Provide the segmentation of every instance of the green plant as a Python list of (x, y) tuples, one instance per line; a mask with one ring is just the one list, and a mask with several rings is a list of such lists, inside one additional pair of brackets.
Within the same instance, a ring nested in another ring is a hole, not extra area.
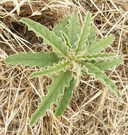
[(107, 87), (119, 98), (122, 98), (116, 86), (104, 73), (107, 69), (111, 69), (119, 64), (123, 63), (123, 59), (119, 57), (114, 53), (107, 53), (103, 51), (114, 41), (114, 37), (111, 35), (101, 39), (95, 39), (97, 29), (91, 24), (91, 13), (88, 12), (84, 22), (82, 28), (80, 28), (78, 16), (74, 14), (69, 17), (65, 18), (55, 27), (53, 31), (50, 31), (45, 27), (38, 23), (26, 18), (21, 19), (22, 22), (28, 25), (28, 29), (34, 31), (38, 37), (39, 36), (43, 38), (44, 44), (48, 44), (52, 46), (53, 50), (50, 54), (43, 51), (36, 53), (30, 52), (26, 54), (22, 52), (12, 55), (5, 59), (5, 63), (16, 65), (20, 63), (24, 66), (29, 64), (31, 67), (35, 66), (39, 66), (40, 70), (39, 72), (34, 72), (29, 78), (36, 77), (41, 77), (45, 75), (49, 77), (52, 76), (53, 81), (51, 85), (47, 87), (49, 93), (45, 96), (42, 97), (42, 101), (39, 105), (38, 108), (31, 118), (30, 125), (33, 125), (40, 117), (45, 115), (46, 110), (50, 108), (51, 103), (57, 103), (58, 107), (55, 110), (55, 116), (61, 116), (66, 108), (67, 105), (70, 100), (72, 93), (73, 89), (78, 86), (82, 73), (92, 75), (96, 79), (103, 83)]

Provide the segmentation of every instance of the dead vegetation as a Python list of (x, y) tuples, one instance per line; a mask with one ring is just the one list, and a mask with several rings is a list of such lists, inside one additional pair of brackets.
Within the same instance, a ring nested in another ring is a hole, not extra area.
[[(128, 0), (52, 0), (18, 0), (2, 0), (0, 3), (0, 135), (72, 135), (128, 135), (128, 85)], [(27, 65), (25, 68), (20, 65), (14, 66), (5, 64), (4, 59), (8, 56), (17, 53), (21, 51), (26, 52), (30, 51), (37, 52), (42, 50), (51, 51), (52, 48), (48, 45), (44, 45), (42, 39), (37, 37), (32, 31), (28, 31), (26, 26), (20, 23), (19, 19), (23, 17), (28, 17), (44, 25), (49, 29), (52, 30), (61, 19), (73, 13), (78, 14), (80, 18), (80, 23), (82, 23), (87, 11), (91, 11), (94, 25), (98, 28), (97, 36), (100, 38), (109, 34), (114, 34), (115, 40), (111, 47), (107, 48), (106, 52), (115, 52), (125, 60), (124, 64), (105, 73), (113, 80), (117, 86), (122, 96), (122, 101), (118, 100), (114, 95), (99, 82), (88, 76), (82, 76), (80, 85), (75, 89), (71, 100), (65, 112), (59, 121), (54, 116), (53, 112), (56, 105), (52, 105), (52, 110), (47, 111), (46, 116), (39, 119), (37, 123), (30, 128), (29, 123), (31, 116), (35, 111), (39, 102), (41, 101), (41, 96), (42, 96), (48, 93), (46, 86), (51, 84), (52, 79), (46, 77), (29, 79), (30, 74), (39, 67), (31, 68)]]

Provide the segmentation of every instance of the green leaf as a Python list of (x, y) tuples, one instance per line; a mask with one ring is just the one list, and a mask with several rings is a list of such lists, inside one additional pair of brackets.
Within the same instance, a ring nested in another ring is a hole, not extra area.
[(114, 36), (113, 35), (109, 35), (109, 36), (100, 40), (96, 40), (96, 41), (91, 43), (91, 44), (87, 46), (88, 53), (91, 55), (92, 54), (97, 53), (103, 50), (104, 48), (105, 50), (107, 46), (111, 44), (114, 40)]
[(50, 109), (51, 102), (52, 103), (56, 103), (57, 98), (64, 93), (64, 91), (65, 87), (69, 87), (70, 80), (72, 79), (72, 72), (68, 70), (66, 72), (60, 71), (59, 75), (53, 75), (53, 81), (52, 85), (48, 86), (47, 88), (49, 92), (48, 95), (42, 97), (42, 101), (39, 105), (38, 108), (34, 114), (32, 115), (30, 123), (31, 127), (35, 122), (36, 124), (37, 119), (41, 118), (40, 117), (45, 115), (46, 110)]
[(61, 32), (59, 31), (63, 31), (63, 32), (67, 31), (67, 27), (66, 26), (68, 22), (69, 17), (65, 17), (67, 18), (62, 19), (58, 25), (53, 29), (55, 30), (53, 30), (56, 36), (61, 37)]
[(71, 47), (71, 46), (69, 42), (69, 40), (66, 34), (62, 31), (61, 32), (62, 36), (64, 43), (65, 41), (66, 47), (67, 45), (70, 49)]
[(26, 18), (21, 18), (23, 19), (19, 20), (28, 25), (28, 29), (31, 30), (33, 30), (36, 34), (38, 36), (42, 37), (45, 44), (49, 44), (52, 45), (54, 53), (55, 52), (59, 52), (59, 56), (62, 57), (64, 57), (68, 55), (67, 49), (69, 49), (65, 46), (64, 42), (62, 42), (60, 38), (55, 35), (52, 31), (50, 31), (45, 27), (39, 23), (38, 23)]
[(53, 52), (47, 53), (43, 51), (36, 53), (34, 53), (30, 51), (31, 52), (26, 53), (28, 54), (21, 52), (18, 54), (16, 54), (12, 55), (5, 59), (5, 63), (14, 65), (15, 67), (17, 64), (21, 64), (23, 66), (29, 65), (29, 66), (33, 67), (35, 66), (44, 67), (44, 68), (48, 66), (52, 66), (55, 63), (59, 63), (57, 62), (61, 60), (60, 59), (57, 54)]
[(79, 20), (78, 15), (73, 14), (69, 19), (68, 21), (70, 22), (67, 24), (67, 29), (68, 27), (67, 31), (65, 31), (66, 34), (69, 40), (69, 42), (72, 47), (72, 49), (75, 49), (76, 47), (75, 43), (78, 39), (78, 33), (80, 33), (79, 21), (78, 23)]
[(76, 74), (76, 88), (78, 86), (80, 82), (81, 72), (81, 67), (77, 62), (73, 62), (73, 64)]
[(61, 116), (64, 112), (67, 106), (67, 105), (69, 102), (71, 98), (73, 90), (74, 90), (75, 82), (74, 78), (72, 78), (72, 81), (71, 79), (69, 87), (65, 87), (64, 94), (65, 95), (61, 95), (59, 101), (57, 102), (58, 104), (57, 108), (55, 110), (55, 116), (58, 117), (56, 116)]
[(89, 36), (88, 34), (88, 38), (87, 42), (93, 42), (95, 38), (97, 30), (95, 26), (91, 26)]
[(80, 63), (86, 67), (84, 68), (88, 68), (84, 71), (87, 72), (88, 69), (88, 74), (89, 74), (94, 77), (94, 78), (98, 80), (102, 83), (109, 89), (119, 98), (121, 98), (121, 96), (115, 84), (98, 68), (96, 67), (91, 63), (83, 62)]
[(78, 40), (76, 42), (77, 46), (76, 53), (80, 53), (82, 51), (84, 51), (82, 50), (86, 48), (83, 48), (87, 45), (85, 44), (88, 39), (89, 33), (90, 33), (91, 21), (91, 13), (88, 12), (86, 17), (85, 20), (85, 21), (82, 28), (81, 32), (78, 36)]
[(66, 71), (68, 66), (70, 65), (70, 61), (68, 60), (62, 60), (61, 62), (60, 60), (58, 64), (54, 64), (52, 67), (48, 67), (47, 69), (42, 68), (41, 71), (37, 72), (35, 72), (29, 77), (32, 78), (38, 76), (38, 77), (42, 77), (44, 75), (48, 76), (48, 77), (52, 74), (54, 73), (57, 74), (62, 70), (65, 72)]
[(103, 52), (105, 53), (91, 54), (93, 55), (87, 54), (89, 55), (85, 56), (85, 59), (90, 60), (104, 60), (112, 58), (116, 56), (116, 53), (109, 53)]
[(123, 60), (121, 57), (117, 57), (119, 58), (114, 58), (110, 60), (104, 61), (105, 60), (97, 61), (93, 61), (91, 62), (94, 66), (99, 68), (101, 70), (105, 72), (106, 71), (109, 69), (111, 69), (116, 66), (120, 66), (118, 65), (123, 64), (124, 61)]

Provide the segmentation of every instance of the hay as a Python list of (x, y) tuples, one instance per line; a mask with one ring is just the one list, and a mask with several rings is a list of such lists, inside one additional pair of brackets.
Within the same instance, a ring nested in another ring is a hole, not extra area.
[[(0, 135), (55, 135), (59, 134), (64, 135), (114, 135), (128, 135), (128, 94), (127, 96), (128, 88), (128, 17), (128, 1), (126, 0), (85, 0), (41, 0), (25, 0), (21, 1), (15, 0), (10, 1), (8, 0), (0, 1)], [(92, 12), (93, 23), (98, 29), (97, 37), (101, 38), (111, 33), (115, 36), (115, 40), (111, 47), (108, 47), (106, 51), (116, 53), (124, 59), (125, 63), (114, 69), (106, 72), (107, 76), (115, 82), (122, 96), (122, 101), (120, 101), (107, 89), (98, 81), (96, 81), (89, 76), (82, 76), (80, 85), (75, 89), (72, 98), (60, 120), (57, 120), (54, 116), (53, 112), (56, 105), (52, 105), (52, 109), (46, 112), (46, 116), (40, 118), (34, 126), (30, 127), (29, 123), (31, 116), (35, 111), (39, 102), (41, 101), (41, 96), (42, 96), (48, 93), (46, 86), (51, 84), (52, 79), (46, 77), (29, 79), (30, 74), (34, 71), (39, 69), (37, 67), (31, 68), (27, 65), (24, 69), (20, 64), (15, 67), (4, 63), (4, 59), (8, 56), (17, 53), (21, 51), (26, 52), (30, 51), (37, 52), (42, 50), (51, 51), (52, 48), (48, 45), (44, 46), (42, 38), (37, 38), (33, 31), (28, 31), (26, 27), (17, 20), (23, 17), (28, 17), (44, 25), (51, 30), (58, 24), (59, 20), (73, 13), (79, 14), (80, 22), (82, 23), (87, 11)]]

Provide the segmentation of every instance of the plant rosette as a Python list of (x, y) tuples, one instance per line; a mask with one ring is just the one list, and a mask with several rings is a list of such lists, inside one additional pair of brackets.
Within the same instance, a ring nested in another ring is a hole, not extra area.
[(110, 35), (99, 40), (95, 38), (97, 30), (91, 23), (91, 13), (88, 12), (83, 23), (82, 28), (80, 28), (78, 15), (74, 14), (61, 20), (59, 24), (55, 27), (53, 31), (49, 31), (46, 27), (38, 23), (26, 18), (22, 18), (20, 21), (27, 24), (29, 30), (34, 31), (38, 37), (42, 37), (44, 44), (48, 44), (52, 46), (53, 50), (50, 54), (43, 51), (36, 53), (31, 52), (25, 53), (21, 52), (17, 54), (12, 55), (5, 59), (5, 63), (15, 65), (20, 64), (23, 66), (29, 65), (30, 67), (39, 66), (40, 70), (39, 72), (34, 72), (29, 78), (37, 77), (41, 77), (45, 75), (49, 77), (52, 76), (53, 81), (51, 85), (47, 86), (49, 93), (42, 97), (42, 102), (38, 106), (38, 108), (32, 116), (31, 118), (30, 125), (35, 124), (40, 117), (45, 115), (45, 113), (50, 107), (53, 102), (59, 104), (55, 110), (55, 117), (61, 116), (64, 112), (71, 97), (74, 87), (77, 87), (79, 85), (81, 74), (89, 74), (97, 80), (98, 80), (102, 83), (110, 90), (115, 94), (115, 96), (121, 99), (121, 96), (115, 84), (106, 76), (104, 72), (110, 69), (123, 63), (123, 59), (121, 57), (117, 57), (117, 53), (107, 53), (104, 51), (114, 40), (114, 36)]

